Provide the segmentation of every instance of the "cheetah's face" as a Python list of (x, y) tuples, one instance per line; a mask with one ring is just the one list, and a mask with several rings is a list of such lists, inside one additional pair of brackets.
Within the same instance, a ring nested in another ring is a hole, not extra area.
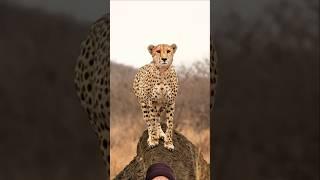
[(171, 66), (173, 60), (173, 56), (176, 51), (177, 47), (175, 44), (170, 45), (164, 44), (160, 44), (156, 46), (153, 45), (149, 45), (148, 48), (150, 54), (151, 54), (153, 58), (153, 63), (154, 61), (155, 65), (161, 69), (166, 69)]

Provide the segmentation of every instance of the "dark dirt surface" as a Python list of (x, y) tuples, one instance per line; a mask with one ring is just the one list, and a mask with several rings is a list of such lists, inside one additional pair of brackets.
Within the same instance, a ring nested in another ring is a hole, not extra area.
[(163, 162), (169, 165), (173, 170), (177, 179), (180, 180), (194, 179), (203, 180), (210, 179), (210, 167), (208, 163), (204, 160), (202, 155), (199, 151), (186, 137), (179, 133), (175, 131), (173, 137), (174, 144), (175, 148), (173, 152), (171, 152), (165, 148), (164, 149), (163, 140), (160, 140), (159, 145), (151, 149), (148, 147), (147, 142), (148, 134), (146, 129), (141, 136), (137, 146), (137, 154), (133, 160), (116, 176), (116, 180), (128, 179), (133, 180), (144, 180), (146, 172), (149, 166), (155, 163), (159, 162)]

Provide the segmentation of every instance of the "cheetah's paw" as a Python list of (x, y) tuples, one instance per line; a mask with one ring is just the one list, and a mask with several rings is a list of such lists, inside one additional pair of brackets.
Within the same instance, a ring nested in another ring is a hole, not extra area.
[(171, 143), (164, 143), (164, 147), (170, 151), (173, 151), (174, 149), (174, 145)]
[(159, 144), (160, 143), (156, 140), (153, 140), (153, 139), (149, 137), (147, 141), (149, 147), (152, 148), (153, 148)]

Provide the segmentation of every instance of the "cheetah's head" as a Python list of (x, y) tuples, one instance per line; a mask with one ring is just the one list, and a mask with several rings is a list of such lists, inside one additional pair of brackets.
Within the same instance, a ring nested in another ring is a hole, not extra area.
[(177, 48), (176, 44), (169, 45), (165, 44), (160, 44), (155, 46), (153, 45), (149, 45), (148, 48), (150, 54), (152, 55), (153, 61), (157, 67), (163, 70), (164, 70), (170, 67), (172, 63), (173, 59), (173, 56), (177, 49)]

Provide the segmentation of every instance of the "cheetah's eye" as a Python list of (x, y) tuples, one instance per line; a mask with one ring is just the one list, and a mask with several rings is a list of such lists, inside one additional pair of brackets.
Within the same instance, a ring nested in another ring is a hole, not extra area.
[(168, 50), (167, 49), (167, 53), (170, 53), (172, 51)]
[(155, 52), (160, 53), (160, 50), (158, 50)]

